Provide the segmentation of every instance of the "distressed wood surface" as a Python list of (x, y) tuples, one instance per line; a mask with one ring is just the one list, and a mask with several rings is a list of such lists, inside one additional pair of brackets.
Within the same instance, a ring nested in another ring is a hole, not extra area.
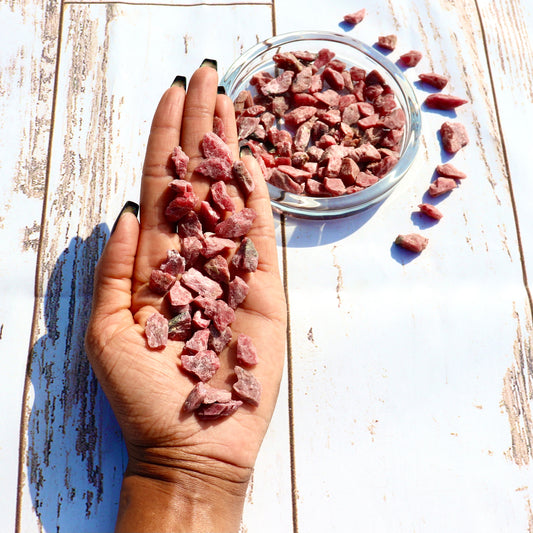
[[(333, 4), (310, 0), (303, 11), (290, 0), (233, 2), (52, 2), (0, 3), (0, 120), (1, 124), (0, 285), (0, 387), (4, 410), (0, 438), (1, 490), (0, 523), (4, 531), (109, 531), (113, 526), (126, 456), (118, 426), (86, 360), (82, 340), (90, 303), (93, 268), (123, 201), (137, 198), (148, 127), (159, 96), (177, 74), (189, 76), (205, 57), (216, 57), (221, 75), (245, 49), (276, 32), (316, 29), (347, 33), (373, 45), (379, 35), (396, 33), (399, 44), (390, 59), (409, 49), (420, 49), (425, 56), (417, 68), (406, 71), (421, 102), (428, 93), (416, 81), (418, 72), (434, 70), (451, 76), (448, 91), (471, 101), (453, 114), (423, 111), (423, 142), (413, 169), (392, 195), (377, 207), (343, 220), (321, 222), (276, 218), (276, 227), (290, 307), (289, 358), (278, 406), (255, 469), (244, 512), (242, 531), (532, 532), (533, 380), (531, 298), (527, 282), (533, 263), (532, 155), (527, 128), (533, 118), (533, 8), (526, 0), (488, 1), (379, 0), (366, 6), (367, 18), (354, 29), (340, 23), (344, 14), (359, 8), (346, 0)], [(438, 204), (445, 217), (437, 224), (426, 224), (415, 212), (443, 156), (436, 130), (448, 119), (464, 122), (472, 142), (452, 159), (470, 177)], [(421, 232), (431, 239), (428, 248), (415, 259), (391, 245), (397, 233)]]

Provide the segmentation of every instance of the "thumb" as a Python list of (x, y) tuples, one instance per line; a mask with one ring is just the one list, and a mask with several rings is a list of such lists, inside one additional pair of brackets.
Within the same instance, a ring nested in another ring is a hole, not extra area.
[(104, 318), (126, 310), (129, 312), (131, 301), (132, 277), (139, 235), (139, 224), (136, 217), (139, 209), (138, 203), (127, 202), (122, 209), (115, 223), (108, 241), (97, 264), (95, 271), (93, 305), (92, 313), (93, 317)]

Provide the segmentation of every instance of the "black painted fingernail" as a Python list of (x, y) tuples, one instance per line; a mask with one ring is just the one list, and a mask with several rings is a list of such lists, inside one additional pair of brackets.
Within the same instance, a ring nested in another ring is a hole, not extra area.
[(131, 201), (127, 201), (124, 205), (119, 214), (111, 230), (112, 235), (115, 230), (118, 223), (118, 222), (122, 215), (129, 212), (134, 214), (137, 217), (139, 210), (139, 205), (136, 203)]
[(245, 144), (240, 147), (239, 152), (240, 157), (252, 155), (252, 152), (249, 146), (250, 145)]
[(185, 76), (181, 76), (179, 75), (177, 76), (176, 76), (171, 85), (172, 86), (177, 86), (181, 87), (186, 90), (187, 84), (187, 80)]
[(217, 61), (213, 59), (206, 58), (202, 61), (201, 66), (201, 67), (208, 66), (216, 70), (217, 70)]
[(220, 84), (217, 88), (217, 94), (220, 94), (225, 95), (226, 93), (225, 87), (221, 85)]

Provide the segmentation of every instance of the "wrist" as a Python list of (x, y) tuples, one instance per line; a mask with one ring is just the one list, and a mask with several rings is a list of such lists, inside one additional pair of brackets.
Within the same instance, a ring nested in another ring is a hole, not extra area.
[(232, 479), (208, 471), (215, 469), (204, 462), (204, 468), (193, 467), (185, 462), (179, 467), (158, 463), (148, 463), (132, 460), (131, 456), (123, 479), (116, 528), (117, 532), (145, 531), (198, 533), (203, 532), (223, 533), (239, 531), (248, 478), (239, 476)]

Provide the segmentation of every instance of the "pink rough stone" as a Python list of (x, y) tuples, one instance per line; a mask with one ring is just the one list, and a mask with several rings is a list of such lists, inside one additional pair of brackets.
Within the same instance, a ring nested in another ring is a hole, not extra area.
[(193, 336), (185, 343), (185, 348), (190, 352), (197, 353), (206, 350), (208, 346), (208, 342), (210, 333), (208, 329), (201, 329), (194, 332)]
[(352, 13), (348, 14), (343, 17), (344, 21), (349, 24), (354, 25), (358, 24), (359, 23), (365, 18), (366, 14), (366, 10), (364, 8)]
[(176, 280), (175, 276), (160, 269), (153, 269), (150, 277), (149, 284), (149, 288), (154, 292), (158, 294), (165, 294), (173, 285)]
[(256, 348), (251, 338), (247, 335), (242, 333), (238, 335), (237, 340), (236, 355), (237, 361), (240, 365), (244, 364), (250, 366), (258, 364), (258, 356)]
[(228, 290), (228, 294), (227, 303), (231, 308), (236, 309), (245, 299), (249, 291), (249, 288), (246, 282), (239, 276), (235, 276), (233, 280), (229, 283)]
[(231, 261), (233, 268), (239, 272), (254, 272), (257, 270), (259, 255), (252, 240), (248, 237), (244, 237), (234, 255)]
[(185, 179), (187, 172), (187, 167), (189, 160), (189, 158), (178, 145), (174, 149), (171, 157), (174, 163), (177, 176), (181, 179)]
[(214, 115), (213, 120), (213, 133), (215, 133), (222, 141), (226, 143), (227, 142), (227, 138), (225, 132), (225, 128), (223, 120), (219, 117)]
[(204, 239), (203, 238), (203, 232), (201, 224), (197, 215), (194, 211), (189, 211), (185, 216), (180, 219), (178, 226), (178, 232), (179, 236), (183, 239), (187, 237), (195, 237), (200, 240)]
[(433, 205), (425, 203), (421, 204), (419, 204), (419, 206), (420, 212), (436, 220), (440, 220), (443, 216), (443, 214), (438, 208)]
[(181, 274), (185, 271), (185, 258), (176, 250), (172, 249), (167, 251), (167, 256), (166, 261), (161, 264), (160, 268), (162, 271), (172, 275), (173, 276), (177, 276)]
[(469, 101), (453, 95), (435, 93), (427, 96), (424, 102), (426, 106), (433, 109), (448, 110), (453, 109), (469, 102)]
[(400, 56), (399, 61), (406, 67), (412, 67), (416, 66), (419, 62), (421, 60), (422, 56), (421, 52), (414, 50), (412, 50)]
[(198, 215), (202, 222), (204, 228), (211, 230), (213, 230), (216, 225), (220, 220), (220, 216), (217, 211), (213, 208), (209, 202), (204, 200), (200, 205), (200, 209)]
[(213, 132), (208, 132), (204, 134), (201, 143), (201, 148), (203, 156), (207, 159), (212, 158), (219, 158), (224, 159), (231, 165), (233, 158), (230, 148), (220, 137)]
[(392, 51), (396, 48), (397, 40), (397, 36), (393, 34), (390, 35), (380, 36), (379, 35), (377, 43), (379, 47), (388, 50)]
[(261, 89), (262, 94), (266, 96), (279, 95), (284, 93), (288, 91), (292, 83), (294, 75), (294, 71), (284, 71), (284, 72), (263, 86)]
[(444, 122), (440, 129), (441, 138), (444, 150), (449, 153), (455, 153), (468, 144), (469, 141), (466, 129), (463, 124), (459, 123)]
[(195, 291), (201, 296), (213, 298), (218, 298), (223, 295), (223, 291), (219, 284), (206, 276), (194, 268), (190, 268), (181, 276), (181, 282), (187, 287)]
[(243, 208), (242, 210), (232, 215), (225, 220), (216, 225), (215, 232), (217, 236), (225, 238), (235, 238), (245, 236), (251, 228), (256, 217), (256, 212), (250, 208)]
[(220, 362), (216, 353), (211, 350), (202, 350), (193, 355), (183, 354), (181, 356), (181, 361), (183, 369), (197, 376), (203, 382), (209, 381), (220, 367)]
[(221, 332), (212, 324), (209, 327), (210, 334), (209, 345), (209, 349), (213, 350), (217, 354), (222, 352), (222, 351), (228, 344), (231, 340), (232, 336), (232, 331), (229, 326)]
[(216, 256), (207, 261), (204, 265), (204, 271), (210, 278), (219, 283), (224, 284), (229, 283), (230, 279), (230, 274), (227, 260), (221, 255), (216, 255)]
[(437, 177), (430, 185), (428, 190), (429, 196), (436, 197), (446, 193), (457, 187), (457, 184), (454, 179), (450, 178), (441, 177)]
[(419, 74), (419, 79), (423, 82), (428, 84), (440, 90), (441, 90), (446, 86), (448, 82), (448, 78), (446, 76), (432, 72), (428, 73)]
[(146, 322), (145, 330), (148, 346), (153, 349), (156, 349), (165, 347), (168, 341), (168, 321), (164, 316), (157, 312), (155, 312), (149, 316)]
[(286, 174), (282, 172), (276, 168), (271, 170), (268, 176), (267, 181), (272, 185), (288, 192), (296, 194), (301, 194), (304, 190), (304, 186), (298, 183), (291, 178)]
[(397, 245), (407, 250), (411, 251), (415, 253), (419, 253), (426, 248), (428, 243), (428, 239), (418, 234), (413, 233), (413, 234), (398, 235), (394, 242)]
[(222, 332), (235, 320), (235, 311), (227, 304), (222, 300), (213, 300), (211, 304), (204, 309), (204, 314), (209, 318), (210, 318), (217, 329)]
[(436, 171), (439, 176), (456, 179), (467, 179), (467, 174), (457, 169), (453, 164), (449, 163), (441, 164), (437, 165)]
[(198, 418), (205, 420), (214, 420), (223, 417), (230, 416), (244, 403), (239, 400), (230, 400), (230, 401), (221, 403), (217, 402), (211, 404), (205, 405), (200, 406), (195, 412)]
[(221, 389), (213, 387), (206, 383), (200, 381), (192, 389), (184, 403), (183, 408), (184, 412), (193, 412), (202, 405), (208, 405), (216, 402), (223, 403), (231, 402), (231, 392)]
[(219, 237), (211, 234), (204, 234), (204, 241), (202, 254), (205, 258), (209, 259), (225, 251), (230, 250), (236, 248), (237, 244), (233, 240)]
[(255, 188), (255, 183), (252, 177), (244, 163), (239, 160), (233, 163), (232, 172), (234, 178), (243, 194), (247, 197), (252, 193)]
[(211, 185), (210, 189), (212, 201), (219, 209), (228, 211), (233, 212), (236, 210), (235, 205), (228, 193), (227, 188), (224, 181), (217, 181)]
[(184, 258), (187, 266), (191, 266), (196, 260), (203, 251), (204, 247), (204, 243), (197, 237), (193, 236), (194, 237), (188, 237), (182, 238), (181, 243), (181, 254)]
[(261, 385), (252, 373), (245, 369), (237, 365), (234, 369), (237, 377), (237, 381), (233, 386), (233, 391), (244, 401), (255, 406), (259, 405), (261, 394)]
[(197, 310), (194, 314), (192, 318), (192, 325), (197, 329), (203, 330), (204, 329), (208, 328), (211, 322), (210, 320), (204, 317), (201, 311), (202, 310)]
[(210, 157), (212, 158), (205, 159), (195, 168), (195, 172), (214, 181), (218, 181), (221, 180), (226, 182), (231, 180), (232, 176), (231, 172), (232, 164), (226, 158), (222, 158)]
[(178, 282), (171, 287), (168, 293), (168, 298), (171, 306), (175, 307), (182, 306), (189, 304), (193, 299), (192, 294), (184, 287)]

